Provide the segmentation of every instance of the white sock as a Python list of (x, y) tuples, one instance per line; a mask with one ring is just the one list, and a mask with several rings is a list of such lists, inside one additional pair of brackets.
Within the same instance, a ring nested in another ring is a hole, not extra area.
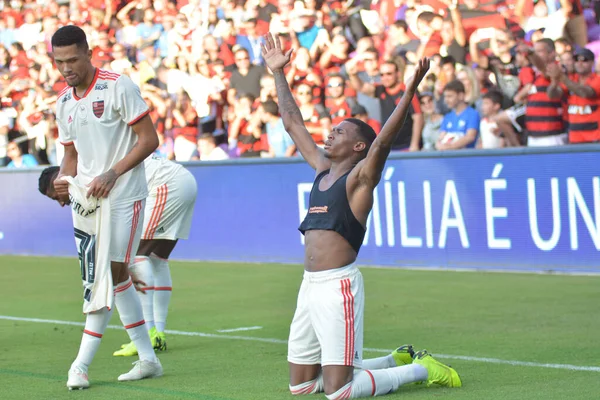
[(113, 310), (108, 311), (107, 307), (92, 313), (87, 313), (86, 322), (79, 350), (77, 357), (71, 367), (78, 367), (86, 372), (94, 357), (98, 349), (104, 332), (111, 318)]
[(321, 372), (317, 378), (317, 379), (302, 383), (298, 385), (293, 386), (289, 385), (289, 388), (292, 395), (304, 395), (309, 394), (322, 393), (324, 388), (323, 377)]
[(168, 313), (168, 309), (172, 292), (172, 282), (168, 260), (159, 257), (152, 253), (150, 256), (154, 278), (154, 319), (156, 326), (158, 332), (164, 332)]
[(418, 364), (412, 364), (391, 368), (371, 371), (365, 370), (360, 371), (355, 374), (352, 381), (334, 393), (326, 396), (330, 400), (337, 400), (379, 396), (388, 394), (394, 392), (402, 385), (426, 380), (428, 376), (426, 368)]
[(127, 331), (130, 338), (134, 343), (138, 352), (140, 360), (146, 360), (156, 362), (156, 358), (145, 323), (141, 304), (138, 296), (130, 278), (125, 282), (121, 283), (115, 287), (115, 304), (119, 312), (120, 318)]
[(152, 263), (150, 261), (149, 257), (145, 256), (135, 256), (135, 262), (128, 267), (134, 272), (137, 278), (145, 283), (145, 293), (138, 292), (143, 310), (143, 314), (147, 330), (150, 331), (155, 326), (154, 319), (154, 279)]
[(367, 370), (376, 370), (396, 367), (397, 365), (392, 355), (389, 355), (377, 358), (363, 360), (362, 369)]

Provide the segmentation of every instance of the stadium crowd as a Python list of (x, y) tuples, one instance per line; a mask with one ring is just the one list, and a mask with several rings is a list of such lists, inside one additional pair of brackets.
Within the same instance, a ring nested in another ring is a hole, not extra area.
[[(287, 75), (309, 131), (318, 144), (322, 144), (333, 125), (350, 116), (362, 119), (378, 131), (396, 105), (416, 60), (425, 55), (433, 60), (430, 72), (423, 82), (393, 150), (402, 151), (553, 145), (600, 141), (599, 117), (600, 83), (592, 70), (600, 50), (600, 2), (561, 0), (303, 0), (170, 0), (74, 0), (0, 1), (0, 166), (19, 167), (59, 163), (62, 156), (54, 113), (57, 95), (66, 84), (52, 61), (50, 37), (61, 25), (76, 24), (86, 30), (95, 66), (130, 76), (140, 87), (160, 136), (159, 154), (178, 161), (222, 159), (240, 157), (292, 157), (298, 154), (279, 117), (275, 85), (261, 58), (261, 36), (270, 31), (279, 34), (285, 47), (295, 49)], [(580, 79), (595, 91), (579, 95), (574, 85)], [(548, 88), (552, 86), (564, 89), (550, 99)], [(560, 68), (543, 68), (556, 62)]]

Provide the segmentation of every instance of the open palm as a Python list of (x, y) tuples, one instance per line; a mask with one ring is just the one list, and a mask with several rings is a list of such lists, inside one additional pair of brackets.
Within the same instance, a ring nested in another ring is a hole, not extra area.
[(284, 66), (289, 63), (293, 49), (291, 49), (286, 53), (283, 52), (281, 44), (279, 37), (275, 37), (270, 33), (264, 36), (264, 43), (261, 45), (262, 49), (262, 55), (267, 65), (272, 72), (283, 69)]

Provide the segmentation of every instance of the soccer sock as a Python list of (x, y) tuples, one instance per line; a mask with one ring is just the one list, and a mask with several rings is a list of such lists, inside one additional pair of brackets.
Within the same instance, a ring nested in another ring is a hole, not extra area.
[(418, 364), (412, 364), (391, 368), (371, 371), (367, 370), (363, 370), (356, 373), (352, 381), (334, 393), (326, 396), (330, 400), (346, 399), (368, 397), (372, 397), (384, 395), (394, 392), (402, 385), (426, 380), (428, 376), (426, 368)]
[(77, 357), (71, 367), (78, 367), (87, 372), (88, 368), (92, 361), (98, 349), (104, 332), (109, 322), (112, 315), (112, 308), (110, 311), (106, 308), (87, 314), (85, 327), (83, 333), (79, 351)]
[(397, 365), (392, 355), (387, 355), (379, 358), (367, 359), (363, 360), (362, 369), (367, 370), (376, 370), (396, 367)]
[(130, 338), (134, 343), (138, 352), (140, 360), (146, 360), (156, 362), (156, 358), (143, 317), (142, 305), (130, 278), (126, 282), (122, 282), (115, 287), (115, 303), (119, 312), (120, 318), (127, 331)]
[(164, 332), (168, 313), (168, 309), (172, 292), (172, 282), (168, 260), (159, 257), (152, 253), (150, 256), (154, 278), (154, 319), (156, 326), (158, 332)]
[(304, 395), (309, 394), (322, 393), (324, 388), (322, 371), (317, 378), (313, 380), (296, 385), (295, 386), (289, 385), (290, 392), (294, 395)]
[(145, 289), (146, 287), (145, 293), (138, 292), (143, 310), (143, 314), (147, 330), (151, 330), (155, 326), (154, 317), (154, 285), (153, 268), (149, 258), (145, 256), (136, 256), (135, 261), (129, 268), (134, 272), (137, 278), (146, 284)]

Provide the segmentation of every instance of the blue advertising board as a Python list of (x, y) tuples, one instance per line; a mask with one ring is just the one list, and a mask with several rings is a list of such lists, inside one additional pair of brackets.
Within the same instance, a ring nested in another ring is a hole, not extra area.
[[(393, 155), (386, 165), (381, 182), (375, 192), (375, 204), (369, 218), (366, 237), (358, 259), (359, 264), (398, 267), (422, 267), (536, 271), (600, 272), (600, 146), (592, 145), (539, 150), (523, 149), (496, 151), (475, 150), (442, 154), (409, 154)], [(303, 259), (303, 239), (297, 228), (307, 209), (314, 171), (302, 161), (260, 160), (252, 161), (186, 164), (198, 182), (198, 197), (189, 240), (179, 242), (172, 258), (188, 260), (301, 263)], [(22, 254), (52, 256), (76, 255), (70, 212), (37, 193), (38, 170), (0, 172), (0, 254)]]

